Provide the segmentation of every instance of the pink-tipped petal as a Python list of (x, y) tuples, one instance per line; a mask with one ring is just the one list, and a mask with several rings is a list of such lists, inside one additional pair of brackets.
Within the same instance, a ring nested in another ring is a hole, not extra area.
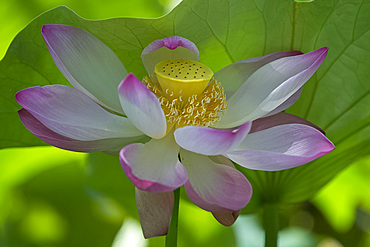
[(214, 76), (216, 80), (222, 83), (225, 91), (228, 98), (237, 91), (241, 85), (247, 81), (247, 80), (253, 73), (264, 65), (280, 58), (291, 56), (301, 55), (303, 52), (295, 51), (290, 51), (286, 52), (279, 52), (270, 54), (260, 57), (252, 58), (239, 61), (232, 64), (216, 72)]
[(169, 134), (164, 138), (159, 140), (153, 139), (145, 144), (132, 144), (123, 148), (120, 153), (120, 159), (122, 167), (126, 175), (133, 183), (139, 189), (151, 192), (165, 192), (172, 191), (183, 185), (187, 180), (187, 174), (185, 169), (182, 164), (178, 161), (178, 154), (180, 147), (174, 142), (173, 135)]
[(221, 224), (228, 227), (234, 224), (234, 223), (238, 217), (240, 213), (240, 210), (236, 210), (238, 211), (220, 212), (214, 212), (212, 213), (216, 220)]
[(287, 124), (302, 124), (310, 126), (315, 128), (324, 134), (326, 133), (320, 128), (314, 124), (300, 117), (290, 114), (282, 112), (279, 113), (266, 117), (260, 118), (252, 122), (252, 126), (250, 131), (249, 134), (267, 129), (275, 126)]
[(173, 192), (155, 193), (140, 190), (135, 187), (135, 192), (136, 202), (140, 220), (143, 233), (145, 238), (157, 237), (158, 236), (163, 236), (167, 234), (171, 219), (174, 202), (174, 196)]
[(227, 100), (228, 108), (218, 124), (218, 128), (231, 128), (239, 125), (247, 121), (252, 121), (264, 116), (272, 111), (288, 100), (294, 94), (295, 94), (314, 73), (325, 59), (328, 50), (327, 46), (306, 54), (281, 58), (271, 62), (263, 66), (252, 74), (242, 86)]
[(229, 158), (240, 165), (247, 168), (256, 170), (275, 171), (287, 169), (299, 166), (307, 163), (330, 152), (334, 149), (334, 146), (321, 132), (314, 128), (306, 125), (298, 124), (288, 124), (277, 126), (247, 135), (247, 136), (241, 144), (238, 151), (234, 151), (225, 155)]
[(20, 91), (15, 96), (17, 102), (48, 128), (54, 132), (69, 138), (76, 140), (86, 141), (113, 138), (124, 138), (144, 135), (126, 118), (118, 116), (107, 111), (90, 98), (75, 88), (61, 85), (48, 85), (50, 86), (28, 88)]
[(248, 133), (251, 127), (251, 122), (247, 122), (235, 129), (216, 129), (204, 127), (188, 126), (176, 129), (174, 133), (176, 141), (181, 147), (187, 150), (197, 153), (205, 155), (217, 155), (226, 153), (238, 147)]
[(110, 48), (90, 33), (84, 30), (71, 26), (55, 24), (51, 24), (42, 26), (42, 34), (52, 57), (59, 69), (69, 82), (76, 88), (80, 90), (92, 98), (97, 102), (105, 107), (110, 109), (116, 112), (123, 113), (119, 100), (117, 92), (117, 87), (127, 74), (126, 70), (119, 59)]
[(147, 140), (146, 136), (142, 136), (127, 138), (113, 138), (103, 139), (91, 141), (81, 141), (66, 137), (55, 132), (49, 129), (38, 120), (29, 112), (23, 108), (18, 112), (20, 119), (26, 128), (33, 134), (42, 140), (51, 145), (59, 148), (72, 151), (83, 152), (99, 152), (101, 151), (111, 153), (118, 153), (121, 148), (129, 144), (134, 143), (142, 142)]
[(252, 195), (252, 188), (249, 182), (242, 173), (235, 169), (232, 164), (228, 164), (216, 156), (212, 158), (190, 152), (182, 149), (180, 153), (182, 163), (188, 172), (189, 180), (185, 185), (185, 189), (188, 196), (194, 203), (203, 209), (212, 212), (223, 212), (236, 211), (244, 207), (249, 201)]
[(162, 138), (166, 133), (167, 125), (165, 116), (158, 99), (155, 94), (148, 89), (144, 84), (131, 73), (120, 83), (118, 90), (121, 104), (127, 116), (136, 127), (141, 131), (147, 135), (153, 138)]
[(154, 68), (156, 64), (164, 60), (169, 59), (191, 59), (189, 60), (199, 61), (199, 52), (195, 44), (189, 40), (178, 36), (174, 36), (154, 41), (147, 46), (143, 51), (141, 56), (144, 65), (149, 75), (150, 74), (154, 73)]

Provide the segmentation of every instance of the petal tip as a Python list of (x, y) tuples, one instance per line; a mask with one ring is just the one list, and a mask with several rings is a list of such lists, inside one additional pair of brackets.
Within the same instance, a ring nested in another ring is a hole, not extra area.
[[(142, 83), (141, 82), (131, 71), (121, 82), (118, 86), (119, 93), (123, 93), (124, 92), (126, 87), (130, 86), (130, 87), (135, 85), (136, 84), (137, 86), (141, 86)], [(139, 84), (136, 83), (139, 82)]]
[(326, 139), (328, 144), (327, 152), (325, 153), (328, 153), (332, 151), (336, 148), (334, 144), (325, 136)]
[(41, 33), (44, 34), (50, 30), (55, 24), (46, 24), (44, 25), (43, 25), (41, 29)]
[(142, 56), (150, 53), (163, 47), (165, 47), (171, 50), (173, 50), (179, 47), (180, 46), (188, 49), (199, 55), (199, 51), (194, 43), (187, 39), (179, 36), (172, 36), (162, 39), (153, 41), (146, 47), (144, 49), (142, 53)]
[(237, 219), (240, 213), (240, 210), (236, 210), (238, 211), (222, 212), (212, 212), (212, 214), (217, 221), (224, 226), (228, 227), (233, 225)]
[(44, 38), (48, 35), (48, 34), (61, 29), (65, 29), (69, 27), (71, 28), (75, 28), (74, 27), (66, 25), (60, 24), (46, 24), (42, 26), (41, 31), (42, 34)]
[[(38, 90), (43, 88), (40, 86), (33, 86), (35, 87), (26, 88), (19, 91), (14, 95), (15, 99), (19, 104), (23, 106), (22, 103), (24, 103), (24, 99), (26, 99), (30, 97), (34, 97), (31, 94), (35, 92), (35, 90)], [(27, 95), (27, 97), (24, 96)]]
[(21, 93), (23, 90), (19, 91), (14, 95), (15, 100), (19, 103), (20, 103), (21, 98), (21, 94), (23, 93)]
[[(119, 157), (122, 169), (123, 169), (126, 175), (131, 181), (137, 189), (148, 192), (160, 193), (161, 192), (169, 192), (174, 190), (182, 186), (188, 179), (187, 174), (185, 168), (183, 168), (183, 173), (174, 175), (175, 179), (176, 179), (175, 184), (170, 182), (168, 183), (151, 178), (145, 178), (141, 175), (140, 177), (135, 175), (132, 168), (135, 166), (135, 158), (137, 159), (138, 156), (140, 156), (141, 148), (145, 145), (140, 143), (136, 143), (125, 146), (119, 153)], [(148, 162), (144, 162), (145, 164)]]
[(322, 57), (322, 60), (324, 60), (328, 52), (328, 49), (330, 48), (326, 47), (322, 47), (320, 48), (315, 51), (312, 52), (316, 53), (321, 54), (317, 56)]

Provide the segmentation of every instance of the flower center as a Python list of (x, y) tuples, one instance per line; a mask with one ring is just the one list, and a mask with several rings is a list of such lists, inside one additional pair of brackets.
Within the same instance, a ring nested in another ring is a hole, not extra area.
[(162, 108), (166, 116), (167, 122), (169, 126), (181, 127), (189, 125), (202, 126), (208, 126), (219, 120), (221, 115), (226, 109), (226, 97), (223, 89), (219, 82), (213, 79), (213, 73), (211, 69), (204, 65), (195, 61), (184, 59), (170, 59), (158, 63), (155, 67), (155, 75), (151, 75), (150, 78), (145, 77), (142, 82), (158, 97)]

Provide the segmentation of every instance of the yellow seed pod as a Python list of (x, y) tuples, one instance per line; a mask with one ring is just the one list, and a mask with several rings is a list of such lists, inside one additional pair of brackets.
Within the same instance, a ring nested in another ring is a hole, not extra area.
[(213, 71), (202, 63), (186, 59), (168, 59), (170, 60), (165, 60), (159, 63), (155, 66), (155, 72), (157, 76), (158, 81), (161, 86), (163, 91), (171, 98), (178, 98), (182, 95), (182, 99), (186, 100), (193, 95), (200, 95), (204, 90), (213, 76)]

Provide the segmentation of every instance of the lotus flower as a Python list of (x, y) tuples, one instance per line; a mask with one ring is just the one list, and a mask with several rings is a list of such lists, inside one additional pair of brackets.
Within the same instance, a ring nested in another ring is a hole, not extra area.
[(42, 33), (54, 62), (74, 88), (61, 85), (40, 86), (24, 89), (16, 94), (16, 99), (23, 108), (19, 112), (20, 119), (28, 130), (44, 141), (59, 148), (81, 152), (118, 152), (123, 170), (136, 187), (137, 205), (145, 237), (165, 235), (169, 226), (173, 204), (173, 190), (184, 185), (188, 197), (202, 209), (212, 212), (218, 221), (225, 225), (232, 225), (240, 210), (248, 203), (252, 195), (252, 188), (245, 176), (234, 167), (234, 163), (249, 169), (272, 171), (287, 169), (302, 165), (333, 150), (334, 146), (317, 127), (305, 120), (282, 112), (296, 101), (303, 85), (313, 74), (323, 61), (327, 53), (326, 47), (305, 54), (295, 51), (274, 53), (261, 57), (238, 61), (214, 73), (210, 68), (199, 62), (199, 53), (195, 44), (184, 38), (176, 36), (153, 41), (142, 52), (142, 61), (149, 75), (140, 81), (133, 73), (128, 73), (118, 58), (108, 46), (88, 32), (75, 27), (63, 25), (43, 25)]

